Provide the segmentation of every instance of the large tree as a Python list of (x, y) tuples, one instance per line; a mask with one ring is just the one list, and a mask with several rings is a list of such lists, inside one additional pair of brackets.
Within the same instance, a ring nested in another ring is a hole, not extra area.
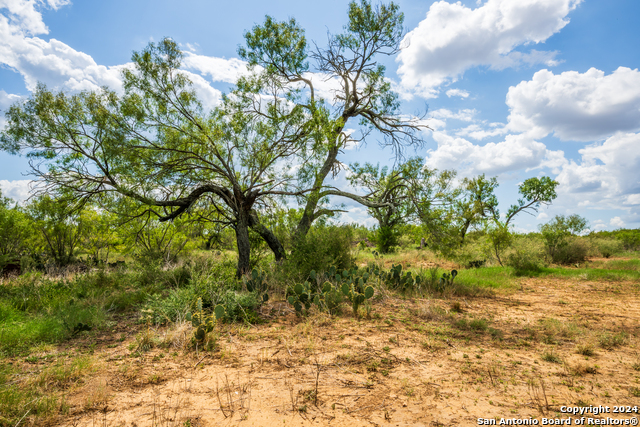
[(185, 213), (197, 212), (234, 228), (238, 247), (238, 275), (246, 273), (250, 266), (249, 227), (253, 228), (267, 241), (278, 258), (284, 256), (284, 250), (273, 234), (259, 222), (256, 212), (270, 197), (301, 194), (288, 189), (293, 177), (283, 172), (294, 159), (303, 162), (310, 136), (308, 115), (302, 109), (291, 108), (279, 88), (271, 85), (271, 94), (262, 93), (260, 109), (247, 97), (226, 99), (222, 106), (211, 111), (205, 111), (198, 99), (187, 76), (180, 70), (182, 54), (174, 41), (167, 39), (156, 45), (151, 44), (143, 51), (133, 55), (133, 68), (124, 72), (124, 94), (120, 95), (106, 88), (76, 94), (54, 93), (41, 84), (27, 101), (12, 106), (7, 113), (7, 125), (0, 137), (0, 147), (13, 153), (26, 153), (31, 159), (32, 173), (46, 183), (39, 191), (60, 195), (79, 206), (90, 200), (109, 208), (132, 205), (119, 202), (123, 197), (135, 205), (122, 213), (137, 216), (150, 213), (162, 221), (171, 220)]
[[(403, 15), (394, 3), (373, 7), (369, 1), (362, 0), (358, 3), (352, 0), (348, 7), (348, 23), (341, 34), (330, 35), (324, 48), (315, 43), (308, 45), (304, 31), (293, 19), (281, 23), (268, 16), (264, 22), (245, 34), (246, 46), (239, 48), (239, 55), (248, 62), (255, 72), (240, 83), (238, 95), (254, 99), (256, 93), (265, 93), (265, 88), (276, 87), (285, 92), (288, 100), (297, 108), (305, 112), (314, 131), (311, 136), (309, 128), (302, 128), (313, 140), (306, 160), (298, 170), (299, 186), (311, 190), (298, 201), (305, 207), (297, 228), (297, 236), (303, 237), (317, 218), (333, 212), (324, 205), (330, 196), (347, 197), (369, 207), (382, 206), (366, 198), (328, 186), (325, 181), (330, 174), (337, 174), (342, 166), (338, 156), (348, 143), (353, 143), (352, 136), (346, 129), (347, 124), (354, 127), (360, 125), (361, 132), (358, 143), (366, 143), (369, 134), (377, 136), (381, 146), (392, 148), (396, 155), (400, 155), (405, 147), (422, 145), (420, 130), (426, 128), (418, 118), (400, 115), (398, 97), (385, 77), (385, 67), (378, 62), (381, 57), (394, 55), (399, 52), (403, 34)], [(318, 88), (319, 82), (333, 86), (324, 99)]]

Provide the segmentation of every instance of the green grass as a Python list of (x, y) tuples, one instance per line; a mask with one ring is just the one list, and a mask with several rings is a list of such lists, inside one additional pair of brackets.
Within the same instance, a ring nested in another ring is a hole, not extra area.
[(509, 267), (483, 267), (481, 268), (460, 270), (455, 282), (476, 286), (481, 288), (494, 289), (503, 288), (501, 289), (515, 288), (517, 285), (517, 278), (513, 268)]
[(552, 351), (546, 351), (541, 355), (542, 360), (552, 363), (558, 363), (558, 364), (562, 362), (561, 358), (555, 353)]
[(619, 259), (610, 259), (612, 260), (600, 261), (592, 261), (588, 263), (588, 267), (593, 268), (601, 268), (609, 270), (621, 270), (636, 271), (640, 271), (640, 259), (621, 260)]
[(551, 277), (566, 278), (573, 277), (591, 281), (631, 281), (640, 282), (640, 270), (609, 269), (599, 268), (574, 268), (552, 267), (544, 267), (536, 271), (529, 271), (522, 275), (530, 277)]
[(120, 271), (107, 272), (103, 270), (70, 278), (51, 278), (38, 273), (26, 274), (10, 281), (5, 281), (0, 287), (0, 357), (29, 354), (29, 348), (48, 343), (53, 344), (61, 342), (85, 330), (97, 331), (108, 325), (113, 314), (138, 310), (152, 294), (168, 293), (172, 287), (183, 286), (188, 282), (188, 274), (181, 268), (163, 272), (160, 268), (149, 267)]
[(65, 405), (61, 403), (58, 396), (51, 393), (47, 394), (35, 383), (20, 384), (19, 379), (23, 376), (21, 372), (10, 365), (0, 363), (0, 427), (16, 426), (25, 414), (30, 415), (34, 415), (41, 419), (48, 415), (53, 414), (65, 409)]

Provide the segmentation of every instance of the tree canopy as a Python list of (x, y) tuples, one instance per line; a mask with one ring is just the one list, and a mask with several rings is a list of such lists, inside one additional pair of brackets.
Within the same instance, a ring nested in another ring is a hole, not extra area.
[[(394, 3), (375, 7), (365, 0), (348, 4), (348, 22), (342, 34), (329, 36), (326, 48), (309, 48), (303, 31), (294, 19), (280, 23), (267, 16), (265, 22), (245, 34), (246, 46), (239, 49), (239, 55), (247, 61), (252, 72), (239, 80), (234, 88), (213, 111), (205, 111), (187, 75), (180, 70), (183, 55), (175, 41), (166, 39), (133, 54), (133, 67), (123, 71), (124, 91), (121, 95), (108, 88), (71, 94), (52, 91), (40, 83), (27, 101), (13, 105), (7, 113), (7, 126), (0, 136), (0, 148), (13, 153), (24, 153), (31, 158), (32, 173), (45, 183), (39, 192), (57, 196), (78, 208), (90, 201), (124, 216), (152, 215), (165, 222), (181, 215), (195, 215), (202, 220), (218, 222), (235, 228), (238, 251), (238, 276), (248, 271), (250, 254), (249, 227), (261, 235), (279, 260), (285, 256), (284, 248), (274, 234), (260, 222), (260, 214), (279, 197), (297, 196), (305, 208), (296, 230), (303, 237), (315, 219), (333, 212), (324, 206), (329, 196), (345, 196), (371, 207), (380, 204), (358, 195), (324, 185), (329, 172), (337, 173), (342, 165), (337, 156), (351, 139), (344, 130), (348, 120), (358, 117), (366, 135), (374, 131), (382, 137), (380, 142), (400, 153), (405, 146), (420, 144), (418, 120), (401, 117), (397, 98), (384, 78), (384, 67), (377, 63), (376, 56), (397, 54), (402, 36), (403, 16)], [(339, 87), (327, 100), (317, 95), (314, 78), (334, 79)]]

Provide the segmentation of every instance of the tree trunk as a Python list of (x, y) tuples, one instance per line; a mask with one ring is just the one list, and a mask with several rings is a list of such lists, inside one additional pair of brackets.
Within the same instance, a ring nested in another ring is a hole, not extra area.
[(238, 253), (238, 260), (236, 277), (239, 278), (250, 272), (250, 245), (248, 227), (248, 219), (247, 215), (241, 213), (238, 218), (237, 223), (235, 226), (235, 230)]
[(259, 218), (256, 212), (252, 211), (250, 215), (250, 227), (262, 237), (262, 238), (268, 245), (274, 254), (276, 262), (278, 262), (286, 258), (286, 254), (283, 246), (273, 232), (264, 225), (260, 223)]
[(311, 227), (312, 223), (315, 219), (315, 214), (317, 206), (320, 200), (320, 192), (325, 179), (330, 172), (336, 160), (339, 151), (337, 145), (328, 151), (327, 157), (322, 167), (316, 176), (314, 183), (315, 190), (309, 194), (303, 215), (297, 227), (295, 235), (295, 240), (297, 241), (305, 237)]

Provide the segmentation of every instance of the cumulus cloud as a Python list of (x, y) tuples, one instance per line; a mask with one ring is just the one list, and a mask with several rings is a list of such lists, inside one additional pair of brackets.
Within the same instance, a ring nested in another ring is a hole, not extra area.
[(5, 180), (0, 180), (0, 188), (2, 192), (2, 196), (11, 198), (17, 202), (21, 203), (28, 199), (31, 194), (30, 193), (32, 182), (31, 180), (15, 180), (11, 181)]
[(582, 158), (580, 162), (571, 161), (564, 165), (556, 180), (560, 183), (559, 192), (576, 200), (581, 200), (584, 207), (628, 209), (632, 212), (640, 212), (640, 167), (640, 134), (621, 134), (614, 135), (600, 144), (594, 144), (579, 150)]
[(183, 66), (188, 69), (196, 71), (203, 75), (208, 76), (215, 82), (235, 83), (239, 76), (248, 74), (247, 67), (247, 63), (237, 58), (226, 59), (222, 58), (199, 55), (189, 52), (185, 52), (185, 56), (183, 60)]
[(494, 69), (501, 69), (526, 64), (543, 63), (550, 67), (556, 64), (556, 53), (533, 50), (526, 52), (514, 51), (519, 46), (541, 43), (568, 24), (567, 16), (582, 0), (490, 0), (475, 9), (466, 8), (460, 2), (454, 3), (439, 1), (432, 4), (424, 20), (413, 30), (406, 35), (404, 42), (405, 47), (398, 56), (397, 60), (400, 64), (398, 71), (403, 86), (414, 90), (425, 98), (437, 97), (441, 85), (457, 81), (467, 69), (477, 66), (487, 66)]
[(475, 123), (466, 127), (456, 130), (455, 134), (458, 136), (465, 137), (467, 136), (479, 141), (488, 137), (502, 135), (508, 132), (507, 131), (504, 124), (498, 123), (492, 123), (487, 126), (483, 124), (475, 124)]
[(53, 38), (47, 41), (35, 36), (48, 33), (48, 29), (44, 23), (39, 8), (41, 4), (56, 9), (70, 2), (63, 0), (49, 0), (45, 2), (30, 0), (0, 0), (0, 9), (5, 10), (7, 14), (0, 14), (0, 63), (20, 73), (23, 77), (28, 90), (34, 90), (39, 80), (55, 88), (76, 91), (87, 89), (95, 89), (104, 85), (117, 89), (121, 88), (120, 74), (123, 65), (111, 67), (99, 65), (87, 54), (77, 51), (64, 43)]
[(0, 0), (0, 9), (5, 9), (6, 13), (5, 20), (13, 25), (18, 30), (24, 33), (31, 34), (44, 34), (48, 33), (48, 29), (42, 20), (42, 15), (35, 7), (41, 5), (47, 6), (55, 10), (71, 2), (68, 0), (47, 0), (43, 1), (29, 0)]
[(543, 70), (536, 72), (531, 81), (524, 81), (509, 89), (506, 100), (507, 104), (510, 108), (509, 129), (518, 132), (528, 132), (533, 138), (540, 138), (552, 132), (561, 139), (566, 140), (591, 141), (605, 138), (619, 131), (635, 131), (640, 129), (640, 71), (620, 67), (609, 75), (593, 67), (584, 73), (570, 71), (555, 75), (551, 71)]
[(474, 116), (477, 114), (477, 110), (473, 109), (466, 109), (458, 110), (457, 113), (447, 109), (438, 109), (431, 112), (430, 116), (436, 119), (452, 119), (469, 122), (474, 120)]
[(611, 218), (610, 223), (611, 226), (617, 228), (622, 228), (625, 226), (625, 222), (618, 216)]
[(484, 145), (476, 145), (463, 138), (451, 136), (443, 132), (434, 132), (433, 137), (438, 144), (437, 149), (427, 151), (426, 165), (432, 168), (445, 169), (455, 169), (461, 172), (461, 176), (472, 176), (484, 173), (491, 176), (524, 169), (529, 170), (544, 167), (548, 167), (556, 170), (566, 163), (563, 152), (548, 150), (544, 144), (522, 135), (507, 135), (504, 141), (497, 143), (488, 143)]
[(469, 97), (469, 92), (465, 90), (457, 89), (450, 89), (446, 91), (446, 95), (449, 97), (457, 96), (462, 98), (466, 98)]

